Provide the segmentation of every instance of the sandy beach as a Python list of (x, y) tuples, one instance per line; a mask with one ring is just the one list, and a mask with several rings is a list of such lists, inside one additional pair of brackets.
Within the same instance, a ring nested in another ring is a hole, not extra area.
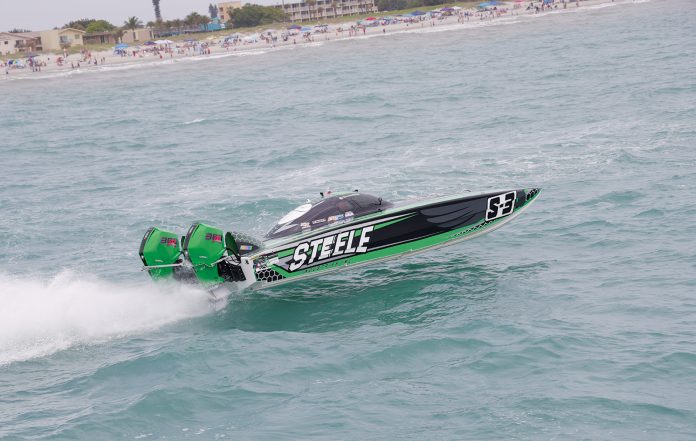
[[(38, 64), (33, 68), (24, 58), (22, 68), (14, 68), (1, 61), (2, 80), (50, 78), (81, 73), (127, 69), (131, 67), (172, 63), (185, 60), (247, 55), (270, 52), (300, 46), (314, 46), (336, 41), (367, 39), (405, 33), (423, 33), (471, 29), (511, 23), (520, 20), (540, 18), (554, 14), (571, 13), (636, 2), (636, 0), (583, 0), (578, 2), (574, 1), (560, 2), (541, 8), (541, 2), (532, 3), (506, 2), (493, 9), (482, 11), (474, 9), (459, 9), (448, 15), (426, 15), (415, 17), (410, 21), (390, 22), (379, 21), (381, 17), (389, 16), (388, 12), (376, 15), (378, 22), (364, 27), (365, 21), (352, 20), (329, 25), (325, 32), (300, 33), (282, 36), (283, 28), (278, 24), (268, 26), (279, 30), (267, 35), (260, 33), (239, 33), (233, 28), (198, 39), (195, 34), (189, 35), (188, 39), (173, 41), (167, 44), (131, 46), (117, 53), (112, 49), (92, 52), (87, 46), (81, 53), (67, 54), (42, 54), (34, 58)], [(238, 34), (239, 40), (225, 40), (228, 36)]]

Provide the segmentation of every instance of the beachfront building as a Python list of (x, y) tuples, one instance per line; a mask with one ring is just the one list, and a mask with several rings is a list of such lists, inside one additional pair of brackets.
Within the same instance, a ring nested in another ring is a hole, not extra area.
[(220, 22), (224, 23), (230, 20), (230, 15), (228, 10), (233, 9), (241, 8), (243, 5), (241, 0), (239, 1), (221, 2), (216, 5)]
[(30, 45), (27, 40), (32, 40), (27, 37), (25, 37), (19, 34), (14, 34), (10, 33), (0, 32), (0, 55), (12, 55), (27, 50), (31, 50)]
[(280, 4), (274, 6), (284, 11), (288, 16), (290, 21), (297, 22), (320, 20), (339, 17), (356, 14), (374, 12), (378, 11), (375, 0), (317, 0), (312, 2), (296, 2), (286, 1)]
[(84, 45), (83, 38), (85, 31), (72, 28), (64, 28), (38, 32), (40, 35), (40, 45), (36, 50), (51, 51), (59, 51), (65, 48), (72, 47), (81, 47)]
[(133, 30), (127, 29), (125, 30), (121, 40), (122, 43), (127, 43), (129, 44), (149, 41), (154, 39), (153, 30), (150, 28), (138, 28)]
[(24, 32), (22, 33), (12, 34), (19, 36), (24, 39), (24, 49), (29, 52), (40, 51), (42, 50), (41, 37), (41, 32)]
[(94, 44), (116, 44), (119, 42), (114, 32), (96, 32), (94, 33), (86, 33), (83, 37), (83, 42), (85, 45)]

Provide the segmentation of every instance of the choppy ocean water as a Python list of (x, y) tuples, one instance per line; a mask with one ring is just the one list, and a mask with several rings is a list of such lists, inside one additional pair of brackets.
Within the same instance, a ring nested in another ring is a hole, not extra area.
[[(630, 3), (517, 20), (470, 30), (432, 30), (208, 60), (80, 74), (50, 79), (0, 82), (0, 376), (0, 439), (655, 439), (690, 440), (696, 438), (696, 75), (696, 20), (687, 1)], [(139, 270), (137, 247), (145, 228), (157, 224), (182, 232), (197, 219), (260, 235), (290, 208), (325, 189), (359, 188), (395, 200), (534, 184), (545, 188), (540, 200), (514, 222), (489, 235), (436, 252), (236, 298), (222, 311), (210, 312), (206, 299), (193, 289), (159, 290)]]

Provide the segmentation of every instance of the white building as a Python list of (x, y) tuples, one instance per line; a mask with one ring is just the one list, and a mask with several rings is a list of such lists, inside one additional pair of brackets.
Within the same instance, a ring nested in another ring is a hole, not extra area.
[(293, 22), (320, 20), (357, 14), (374, 12), (378, 11), (375, 0), (317, 0), (312, 5), (304, 1), (300, 2), (285, 1), (285, 3), (274, 6), (283, 10)]
[(2, 32), (0, 32), (0, 55), (12, 55), (17, 53), (28, 48), (26, 43), (27, 43), (28, 38), (18, 34), (14, 34)]

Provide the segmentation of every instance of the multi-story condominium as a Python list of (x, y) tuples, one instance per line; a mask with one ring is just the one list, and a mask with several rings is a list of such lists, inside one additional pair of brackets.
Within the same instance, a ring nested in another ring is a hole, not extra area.
[(327, 19), (349, 15), (364, 13), (377, 12), (376, 0), (305, 0), (301, 2), (292, 2), (292, 0), (286, 0), (281, 4), (275, 5), (275, 7), (282, 9), (288, 16), (291, 21), (298, 22)]
[(233, 1), (221, 2), (216, 5), (218, 17), (222, 23), (229, 21), (230, 19), (229, 11), (233, 9), (241, 8), (243, 5), (241, 0)]

